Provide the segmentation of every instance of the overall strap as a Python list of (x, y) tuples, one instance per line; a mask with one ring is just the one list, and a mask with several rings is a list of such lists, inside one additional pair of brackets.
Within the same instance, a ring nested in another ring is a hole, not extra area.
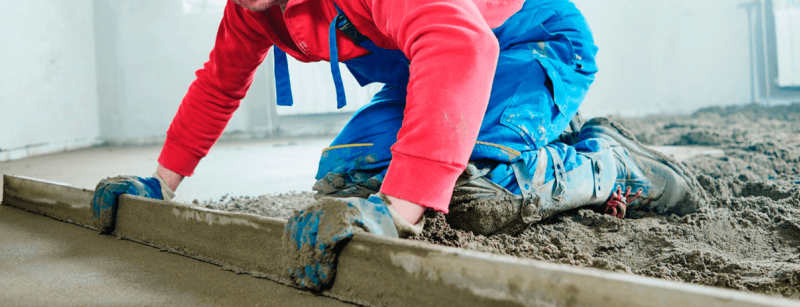
[[(377, 56), (382, 58), (386, 57), (387, 50), (381, 48), (376, 45), (366, 36), (360, 33), (340, 8), (334, 3), (338, 13), (331, 24), (329, 32), (329, 42), (331, 70), (337, 94), (337, 105), (339, 109), (346, 105), (346, 99), (338, 61), (338, 50), (336, 42), (336, 29), (340, 30), (352, 40), (356, 44), (370, 51), (372, 55)], [(405, 63), (409, 64), (408, 60), (404, 58)]]
[[(337, 21), (339, 21), (344, 14), (338, 6), (334, 3), (338, 12), (339, 12), (330, 25), (329, 34), (329, 47), (331, 71), (337, 95), (337, 108), (342, 109), (346, 104), (346, 99), (338, 59), (338, 50), (336, 40)], [(345, 21), (346, 17), (344, 17)]]
[[(371, 40), (359, 32), (349, 20), (340, 8), (334, 3), (338, 13), (332, 22), (329, 31), (329, 47), (331, 71), (337, 95), (337, 108), (342, 109), (346, 104), (346, 98), (338, 58), (338, 50), (336, 42), (336, 30), (338, 29), (344, 33), (358, 45), (373, 53), (378, 53), (384, 50), (375, 45)], [(274, 60), (274, 71), (276, 88), (277, 104), (281, 106), (293, 106), (293, 100), (286, 53), (276, 46), (273, 46)]]
[(293, 99), (288, 68), (287, 54), (276, 46), (273, 46), (274, 62), (274, 73), (276, 89), (276, 95), (277, 105), (284, 106), (293, 106)]
[(334, 20), (336, 27), (351, 39), (355, 44), (360, 46), (364, 48), (373, 53), (379, 52), (383, 50), (382, 48), (376, 46), (368, 37), (364, 35), (359, 32), (348, 18), (338, 6), (334, 3), (338, 13)]

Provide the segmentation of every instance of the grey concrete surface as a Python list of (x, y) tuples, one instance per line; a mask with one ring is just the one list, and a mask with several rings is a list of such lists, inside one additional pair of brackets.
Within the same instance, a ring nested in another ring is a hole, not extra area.
[[(186, 178), (178, 189), (175, 201), (189, 203), (195, 199), (201, 200), (216, 199), (226, 194), (252, 196), (293, 191), (310, 191), (315, 179), (319, 158), (322, 150), (330, 144), (331, 138), (310, 138), (306, 139), (237, 142), (218, 143), (201, 162), (192, 177)], [(19, 175), (69, 184), (80, 188), (93, 189), (102, 178), (119, 175), (134, 175), (148, 177), (155, 171), (161, 146), (144, 146), (140, 147), (100, 147), (35, 157), (7, 162), (0, 162), (0, 173)]]
[[(193, 176), (185, 179), (177, 191), (176, 202), (190, 203), (195, 199), (201, 200), (218, 199), (227, 194), (234, 196), (254, 196), (295, 191), (311, 191), (321, 151), (331, 143), (331, 138), (290, 139), (219, 143), (212, 149), (207, 157), (201, 161)], [(64, 183), (80, 188), (93, 189), (102, 178), (119, 175), (134, 175), (148, 177), (154, 172), (161, 146), (138, 146), (134, 147), (100, 147), (35, 157), (0, 163), (0, 173), (18, 175)], [(712, 155), (723, 154), (722, 150), (703, 147), (665, 146), (655, 148), (682, 160), (697, 155), (707, 154)]]
[(672, 155), (675, 159), (679, 161), (683, 161), (695, 156), (703, 155), (716, 156), (721, 156), (725, 154), (725, 153), (722, 149), (704, 146), (652, 146), (651, 148), (658, 151), (668, 155)]
[(345, 306), (350, 305), (340, 301), (307, 293), (266, 280), (222, 270), (218, 266), (173, 254), (161, 252), (157, 249), (111, 236), (99, 235), (91, 230), (6, 206), (0, 206), (0, 297), (0, 306), (241, 306)]
[[(390, 238), (359, 232), (343, 249), (338, 259), (336, 281), (324, 295), (370, 306), (614, 306), (797, 306), (797, 301), (675, 282), (586, 268), (575, 267)], [(281, 259), (280, 237), (285, 227), (284, 221), (248, 214), (224, 212), (169, 202), (133, 196), (123, 196), (120, 202), (116, 232), (117, 236), (202, 260), (222, 264), (230, 270), (262, 276), (282, 283), (286, 282)], [(91, 191), (23, 178), (7, 177), (4, 186), (6, 193), (3, 204), (45, 213), (69, 214), (64, 208), (84, 207), (91, 195)], [(73, 195), (72, 201), (51, 201), (56, 195)], [(78, 215), (83, 217), (87, 210), (82, 210)]]

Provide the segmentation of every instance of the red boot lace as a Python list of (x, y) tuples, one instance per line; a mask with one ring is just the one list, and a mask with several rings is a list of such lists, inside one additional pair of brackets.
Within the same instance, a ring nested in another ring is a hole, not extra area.
[(628, 205), (637, 199), (641, 194), (643, 190), (640, 187), (637, 191), (633, 196), (630, 197), (631, 187), (627, 187), (625, 194), (623, 196), (622, 193), (621, 186), (617, 186), (617, 190), (613, 192), (611, 196), (601, 207), (604, 213), (614, 216), (621, 219), (625, 216)]

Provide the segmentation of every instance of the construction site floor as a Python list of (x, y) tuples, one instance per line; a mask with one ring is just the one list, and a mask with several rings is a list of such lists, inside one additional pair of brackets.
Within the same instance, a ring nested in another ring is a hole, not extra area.
[[(110, 236), (102, 236), (91, 230), (0, 205), (0, 306), (156, 305), (245, 306), (265, 305), (270, 306), (337, 306), (346, 304), (333, 299), (313, 295), (266, 280), (222, 270), (218, 266), (177, 255), (161, 252), (157, 249)], [(258, 195), (296, 191), (311, 191), (320, 153), (330, 142), (329, 138), (221, 143), (216, 146), (197, 168), (196, 175), (186, 179), (179, 189), (176, 201), (188, 203), (195, 199), (201, 200), (218, 199), (223, 195)], [(47, 155), (0, 163), (0, 173), (26, 176), (70, 184), (77, 187), (92, 189), (101, 178), (119, 175), (150, 176), (155, 169), (160, 146), (100, 147)], [(661, 150), (677, 155), (709, 154), (688, 149), (670, 147)]]
[[(302, 139), (267, 140), (239, 142), (226, 142), (217, 144), (201, 162), (191, 177), (186, 177), (178, 190), (174, 201), (188, 203), (194, 201), (217, 200), (224, 195), (239, 196), (254, 196), (295, 191), (310, 191), (314, 183), (321, 151), (330, 144), (332, 138), (306, 138)], [(138, 146), (108, 147), (104, 146), (32, 157), (14, 161), (0, 162), (0, 173), (17, 175), (69, 184), (79, 188), (93, 189), (101, 179), (119, 175), (134, 175), (148, 177), (155, 171), (161, 146)], [(720, 150), (703, 148), (670, 146), (656, 148), (661, 151), (673, 155), (680, 160), (699, 154), (721, 154)]]
[(168, 253), (161, 252), (157, 249), (106, 235), (101, 235), (91, 230), (6, 206), (0, 206), (0, 290), (0, 306), (261, 306), (343, 306), (350, 305), (340, 301), (311, 294), (267, 280), (225, 271), (215, 265)]
[[(310, 191), (314, 183), (318, 164), (322, 150), (330, 144), (331, 138), (300, 138), (294, 139), (265, 140), (238, 142), (223, 142), (215, 145), (195, 170), (195, 174), (186, 178), (178, 189), (175, 201), (189, 203), (196, 199), (201, 201), (217, 199), (226, 194), (242, 196), (253, 196), (294, 191)], [(161, 146), (152, 146), (98, 147), (32, 157), (8, 162), (0, 162), (0, 173), (18, 175), (69, 184), (80, 188), (93, 189), (101, 179), (120, 175), (132, 175), (148, 177), (155, 171)]]

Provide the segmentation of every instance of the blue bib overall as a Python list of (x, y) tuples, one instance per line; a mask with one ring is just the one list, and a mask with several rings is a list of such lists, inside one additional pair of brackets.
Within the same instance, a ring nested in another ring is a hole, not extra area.
[[(581, 104), (598, 69), (594, 61), (597, 50), (587, 23), (576, 7), (567, 0), (528, 0), (521, 9), (493, 31), (499, 41), (500, 53), (488, 107), (470, 161), (492, 169), (484, 177), (519, 195), (518, 176), (532, 177), (539, 157), (545, 154), (549, 157), (544, 180), (564, 179), (565, 173), (591, 160), (578, 152), (594, 152), (601, 149), (597, 142), (581, 142), (572, 146), (560, 143), (549, 144), (564, 132)], [(381, 183), (391, 160), (390, 148), (397, 140), (397, 135), (402, 123), (409, 77), (409, 61), (400, 50), (381, 49), (356, 30), (340, 9), (330, 28), (331, 67), (337, 91), (337, 101), (340, 109), (346, 102), (340, 75), (335, 42), (336, 28), (372, 53), (343, 62), (361, 86), (376, 82), (386, 84), (367, 105), (358, 110), (329, 147), (323, 151), (316, 179), (320, 179), (331, 173), (344, 175), (348, 184)], [(291, 95), (285, 70), (285, 54), (276, 49), (276, 81), (279, 105), (291, 105)], [(515, 164), (526, 166), (524, 171), (515, 173)]]

